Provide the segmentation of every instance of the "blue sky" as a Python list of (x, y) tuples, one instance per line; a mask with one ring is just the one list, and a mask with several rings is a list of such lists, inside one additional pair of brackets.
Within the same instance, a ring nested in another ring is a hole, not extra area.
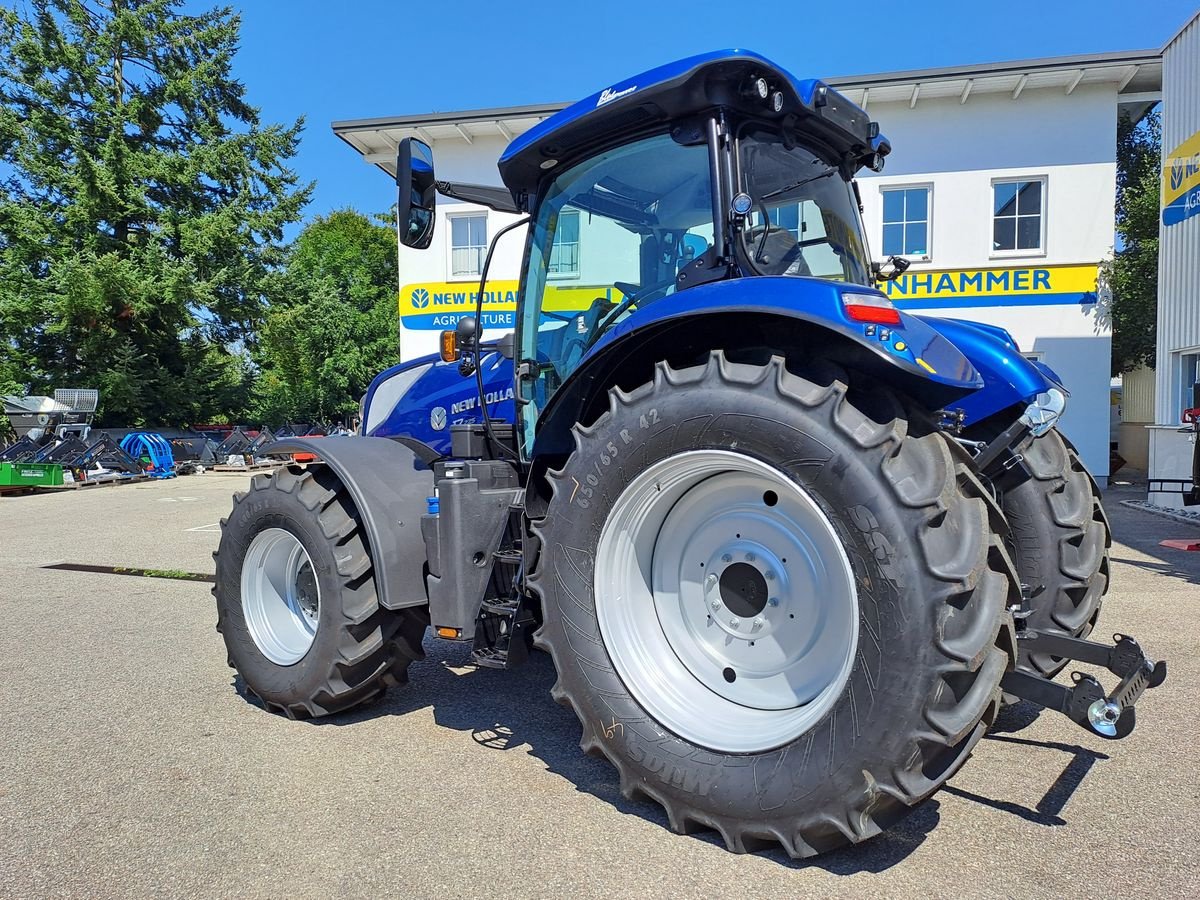
[[(915, 0), (902, 4), (756, 0), (752, 2), (633, 2), (422, 0), (227, 0), (243, 12), (242, 48), (234, 68), (266, 121), (289, 121), (304, 114), (308, 125), (295, 166), (304, 178), (318, 181), (308, 217), (348, 205), (369, 213), (388, 208), (394, 190), (384, 176), (331, 134), (333, 120), (572, 100), (674, 58), (723, 47), (743, 47), (763, 53), (800, 77), (819, 77), (1096, 52), (1161, 47), (1196, 9), (1195, 0), (1002, 0)], [(187, 0), (190, 10), (214, 5), (200, 0)]]

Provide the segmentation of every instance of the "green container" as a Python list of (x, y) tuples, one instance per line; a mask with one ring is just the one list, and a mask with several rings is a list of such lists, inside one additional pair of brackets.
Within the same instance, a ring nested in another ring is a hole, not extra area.
[(58, 486), (63, 484), (63, 467), (57, 464), (37, 463), (18, 463), (0, 462), (0, 487)]

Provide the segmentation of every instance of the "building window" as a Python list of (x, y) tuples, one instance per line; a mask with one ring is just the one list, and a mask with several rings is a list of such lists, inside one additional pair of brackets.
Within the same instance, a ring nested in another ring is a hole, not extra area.
[(1181, 378), (1179, 404), (1179, 411), (1200, 406), (1200, 351), (1180, 354), (1181, 364)]
[(999, 253), (1029, 251), (1042, 251), (1044, 247), (1044, 211), (1045, 179), (994, 182), (993, 252)]
[(481, 272), (487, 246), (487, 214), (482, 214), (450, 215), (451, 235), (451, 273), (453, 277), (468, 276), (478, 276)]
[(901, 256), (929, 258), (929, 228), (930, 188), (926, 187), (882, 188), (883, 210), (883, 253), (887, 256)]
[(566, 277), (579, 275), (580, 238), (580, 223), (578, 211), (563, 211), (558, 215), (548, 266), (548, 273), (553, 276)]

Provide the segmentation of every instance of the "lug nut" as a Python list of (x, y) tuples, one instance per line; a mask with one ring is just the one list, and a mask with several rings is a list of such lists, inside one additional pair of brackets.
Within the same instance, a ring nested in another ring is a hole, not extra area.
[(706, 585), (708, 589), (712, 589), (717, 584), (718, 580), (717, 576), (711, 572), (706, 578)]
[(780, 603), (779, 598), (775, 597), (771, 597), (768, 601), (768, 605), (772, 607), (778, 607)]
[(730, 619), (729, 623), (731, 627), (737, 628), (740, 624), (740, 619), (736, 617)]
[(726, 553), (721, 556), (723, 562), (728, 563), (732, 562), (733, 557), (730, 553)]
[(718, 610), (722, 605), (720, 599), (714, 598), (711, 602), (711, 608), (714, 610)]
[(754, 562), (756, 558), (755, 554), (751, 552), (747, 552), (745, 556), (746, 562)]
[(753, 628), (758, 629), (762, 627), (765, 623), (765, 620), (761, 617), (756, 617), (753, 621)]
[(775, 572), (772, 570), (768, 570), (765, 575), (766, 579), (769, 581), (775, 580), (776, 576)]

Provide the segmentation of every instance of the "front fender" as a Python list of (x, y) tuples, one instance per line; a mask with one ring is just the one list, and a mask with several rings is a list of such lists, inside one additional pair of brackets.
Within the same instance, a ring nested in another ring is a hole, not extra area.
[(913, 316), (921, 319), (949, 340), (964, 353), (983, 378), (983, 387), (955, 403), (966, 415), (964, 424), (971, 425), (1015, 405), (1025, 405), (1052, 386), (1069, 395), (1056, 373), (1046, 365), (1026, 358), (1006, 330), (995, 326), (963, 320)]
[(334, 472), (350, 494), (361, 519), (374, 568), (375, 582), (381, 606), (391, 609), (423, 605), (428, 603), (423, 571), (427, 556), (420, 519), (427, 509), (427, 498), (433, 495), (433, 473), (410, 447), (393, 440), (364, 437), (326, 437), (319, 440), (287, 439), (270, 444), (262, 451), (264, 455), (289, 455), (293, 453), (311, 453)]

